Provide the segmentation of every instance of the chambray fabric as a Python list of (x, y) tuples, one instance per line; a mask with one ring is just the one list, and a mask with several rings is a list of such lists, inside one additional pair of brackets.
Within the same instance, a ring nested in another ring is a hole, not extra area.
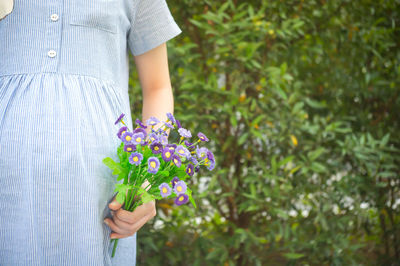
[(115, 178), (102, 162), (103, 157), (111, 157), (117, 160), (115, 153), (120, 141), (116, 136), (119, 125), (113, 124), (121, 113), (125, 113), (128, 126), (132, 128), (128, 91), (129, 65), (128, 54), (140, 55), (180, 34), (181, 30), (174, 20), (165, 0), (15, 0), (14, 11), (0, 22), (0, 265), (136, 265), (136, 234), (119, 240), (115, 257), (111, 258), (112, 247), (109, 237), (111, 230), (103, 221), (105, 217), (111, 217), (108, 205), (114, 195)]

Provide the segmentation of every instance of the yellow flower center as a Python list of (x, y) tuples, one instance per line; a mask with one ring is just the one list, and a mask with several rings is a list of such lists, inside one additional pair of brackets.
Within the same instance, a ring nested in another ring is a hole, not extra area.
[(121, 135), (122, 135), (127, 131), (122, 131)]
[(153, 137), (151, 137), (151, 140), (154, 141), (156, 139)]
[(184, 196), (181, 196), (179, 199), (179, 201), (183, 201), (184, 200)]
[(170, 152), (166, 152), (165, 155), (168, 159), (171, 155)]
[(133, 159), (135, 162), (138, 161), (138, 157), (136, 155)]
[(166, 187), (163, 187), (163, 193), (167, 193), (168, 191)]
[(155, 145), (154, 150), (158, 150), (159, 148), (160, 147), (156, 146)]
[(150, 164), (151, 167), (154, 168), (156, 167), (156, 163), (153, 161), (151, 161)]
[(178, 160), (176, 159), (174, 159), (175, 164), (179, 163), (178, 162)]
[(208, 162), (208, 158), (205, 158), (205, 162), (207, 163)]
[(126, 140), (128, 141), (132, 140), (131, 136), (127, 135), (129, 136), (126, 136)]
[(178, 192), (182, 191), (182, 187), (181, 186), (177, 186), (177, 191), (180, 191)]
[(129, 147), (128, 146), (127, 151), (132, 151), (132, 149), (133, 148)]
[(191, 168), (188, 168), (188, 172), (191, 173)]
[(184, 154), (184, 150), (179, 150), (179, 153)]
[(141, 142), (141, 138), (139, 137), (137, 137), (136, 140), (136, 142)]

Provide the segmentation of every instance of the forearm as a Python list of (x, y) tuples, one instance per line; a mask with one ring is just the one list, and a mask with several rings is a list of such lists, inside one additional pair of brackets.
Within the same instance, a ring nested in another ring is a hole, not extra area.
[[(150, 89), (144, 90), (143, 98), (142, 120), (144, 124), (152, 115), (162, 121), (166, 121), (167, 119), (166, 113), (169, 112), (173, 114), (174, 107), (174, 103), (173, 94), (171, 86), (165, 86), (164, 88)], [(153, 127), (157, 130), (163, 124), (160, 123)], [(145, 130), (149, 133), (151, 132), (151, 127), (149, 127)], [(169, 130), (166, 132), (169, 133)]]
[[(161, 121), (166, 121), (167, 119), (166, 113), (169, 112), (173, 115), (174, 104), (173, 97), (173, 93), (171, 87), (167, 86), (168, 87), (158, 89), (148, 90), (147, 89), (145, 94), (144, 92), (143, 99), (142, 120), (144, 124), (149, 118), (153, 116), (157, 118)], [(151, 186), (147, 187), (149, 183), (146, 179), (145, 182), (141, 188), (145, 188), (150, 189)], [(162, 126), (162, 122), (153, 127), (157, 129)], [(151, 133), (151, 127), (146, 128), (147, 133)], [(166, 131), (169, 133), (169, 130)]]

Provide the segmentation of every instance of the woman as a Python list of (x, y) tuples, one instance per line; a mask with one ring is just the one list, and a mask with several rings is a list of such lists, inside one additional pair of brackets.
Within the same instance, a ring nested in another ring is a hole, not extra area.
[[(143, 92), (142, 122), (153, 116), (166, 121), (165, 113), (173, 111), (173, 96), (170, 82), (167, 57), (166, 41), (182, 33), (172, 16), (165, 0), (82, 0), (56, 1), (14, 0), (13, 10), (0, 21), (0, 209), (0, 265), (135, 265), (136, 255), (136, 232), (156, 214), (154, 201), (141, 206), (131, 213), (126, 211), (113, 199), (115, 180), (110, 171), (102, 162), (103, 157), (116, 157), (116, 147), (121, 143), (116, 136), (118, 126), (113, 123), (121, 113), (125, 113), (129, 128), (133, 128), (128, 92), (129, 69), (128, 52), (133, 54)], [(111, 258), (112, 247), (110, 237), (120, 238), (115, 256)]]

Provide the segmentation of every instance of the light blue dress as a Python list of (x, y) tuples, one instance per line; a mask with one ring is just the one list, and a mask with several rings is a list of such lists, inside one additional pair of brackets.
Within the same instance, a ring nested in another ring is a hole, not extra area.
[(115, 257), (111, 259), (110, 228), (102, 221), (111, 215), (107, 205), (114, 195), (115, 178), (102, 162), (102, 158), (110, 156), (117, 160), (115, 153), (120, 141), (116, 135), (119, 126), (113, 124), (121, 113), (125, 113), (128, 126), (132, 128), (128, 89), (129, 68), (128, 53), (139, 55), (159, 45), (180, 34), (181, 30), (175, 22), (165, 0), (14, 0), (14, 10), (0, 22), (0, 265), (136, 265), (136, 235), (120, 239)]

